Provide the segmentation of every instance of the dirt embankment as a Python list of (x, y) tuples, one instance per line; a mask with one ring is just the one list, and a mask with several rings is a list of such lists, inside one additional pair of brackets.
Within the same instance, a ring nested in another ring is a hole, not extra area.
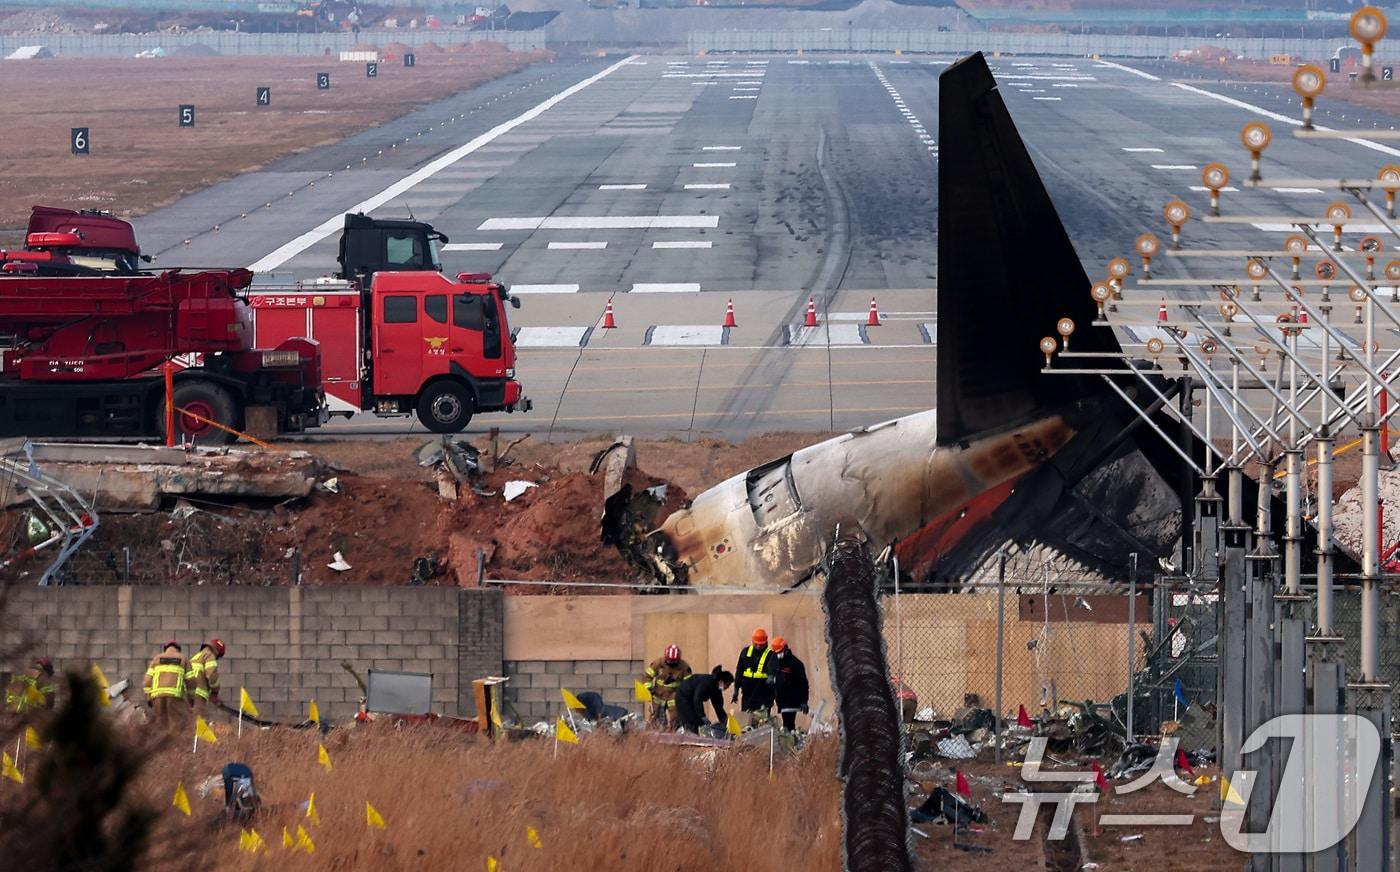
[[(418, 46), (418, 63), (411, 69), (385, 61), (375, 79), (366, 78), (364, 64), (342, 64), (334, 57), (269, 56), (129, 58), (62, 58), (0, 62), (10, 99), (0, 105), (0, 244), (15, 244), (34, 203), (106, 209), (126, 217), (141, 214), (191, 192), (298, 152), (335, 141), (552, 56), (548, 51), (512, 52), (493, 42), (447, 48)], [(90, 155), (70, 154), (70, 129), (89, 127)], [(189, 103), (196, 107), (195, 128), (178, 128), (178, 106)], [(260, 108), (255, 103), (257, 87), (271, 87), (271, 104)], [(332, 74), (331, 90), (318, 91), (315, 76), (324, 70)]]
[[(455, 483), (456, 497), (440, 495), (437, 470), (418, 464), (418, 452), (427, 439), (409, 438), (385, 441), (310, 442), (302, 446), (325, 465), (309, 498), (278, 503), (181, 501), (155, 514), (105, 514), (93, 539), (70, 561), (68, 580), (77, 583), (253, 584), (269, 585), (306, 584), (406, 585), (475, 585), (480, 578), (570, 582), (628, 582), (635, 572), (615, 548), (600, 541), (604, 476), (588, 472), (594, 457), (612, 441), (595, 439), (560, 444), (525, 441), (502, 451), (506, 462), (471, 482)], [(635, 491), (665, 483), (668, 491), (659, 518), (680, 507), (688, 497), (736, 473), (819, 440), (820, 434), (773, 434), (735, 445), (715, 440), (689, 443), (671, 440), (637, 442), (638, 469), (629, 470), (627, 481)], [(533, 484), (508, 502), (504, 496), (511, 481)], [(19, 565), (13, 572), (35, 571), (36, 563)], [(332, 568), (337, 552), (349, 569)], [(477, 448), (489, 450), (485, 439), (477, 439)], [(548, 593), (544, 586), (522, 590)]]

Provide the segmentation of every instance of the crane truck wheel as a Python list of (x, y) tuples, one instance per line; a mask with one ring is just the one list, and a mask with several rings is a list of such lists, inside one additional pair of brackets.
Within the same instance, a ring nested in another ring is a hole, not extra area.
[(437, 433), (460, 433), (471, 420), (474, 409), (474, 400), (469, 390), (455, 382), (444, 381), (428, 386), (419, 397), (416, 410), (419, 420), (429, 431)]
[[(210, 420), (216, 421), (229, 427), (237, 427), (238, 423), (236, 400), (225, 389), (211, 382), (194, 380), (176, 383), (174, 392), (176, 439), (188, 439), (204, 445), (226, 444), (234, 440), (234, 435), (179, 411), (183, 409)], [(163, 401), (157, 411), (157, 430), (162, 437), (165, 433), (165, 409)]]

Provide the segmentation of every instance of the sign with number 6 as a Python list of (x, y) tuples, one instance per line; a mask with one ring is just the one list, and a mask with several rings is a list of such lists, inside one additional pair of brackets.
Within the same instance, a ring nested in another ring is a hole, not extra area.
[(86, 155), (90, 154), (89, 128), (85, 127), (71, 128), (70, 139), (71, 153), (75, 155)]

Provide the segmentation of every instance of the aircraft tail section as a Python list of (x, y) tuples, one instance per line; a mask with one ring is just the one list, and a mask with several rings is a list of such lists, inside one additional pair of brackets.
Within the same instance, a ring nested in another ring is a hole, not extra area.
[(1109, 330), (1088, 327), (1098, 311), (1089, 295), (1090, 283), (1040, 177), (1002, 99), (986, 60), (978, 53), (952, 64), (940, 75), (939, 158), (937, 433), (938, 444), (954, 444), (1031, 420), (1102, 389), (1095, 379), (1042, 375), (1043, 357), (1036, 347), (1062, 317), (1071, 317), (1079, 328), (1070, 341), (1075, 351), (1118, 352), (1119, 345)]

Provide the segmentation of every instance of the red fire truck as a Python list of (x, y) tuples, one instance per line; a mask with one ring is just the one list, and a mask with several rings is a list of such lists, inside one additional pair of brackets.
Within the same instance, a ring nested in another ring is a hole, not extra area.
[(298, 336), (319, 341), (322, 353), (322, 378), (330, 414), (352, 415), (366, 410), (382, 416), (415, 414), (428, 430), (441, 433), (460, 432), (477, 412), (527, 411), (532, 407), (515, 378), (515, 350), (506, 309), (521, 303), (488, 274), (458, 274), (454, 280), (441, 274), (436, 245), (447, 238), (425, 223), (348, 214), (340, 242), (339, 275), (291, 284), (256, 284), (248, 294), (256, 344), (271, 346)]
[[(338, 411), (368, 410), (394, 415), (416, 412), (433, 432), (458, 432), (477, 411), (529, 409), (514, 376), (515, 357), (504, 305), (517, 302), (487, 276), (460, 276), (456, 282), (437, 273), (435, 242), (444, 238), (426, 225), (349, 216), (341, 247), (347, 276), (317, 285), (249, 289), (254, 276), (244, 269), (145, 271), (131, 224), (104, 213), (35, 206), (23, 251), (0, 251), (0, 435), (142, 437), (164, 435), (165, 389), (157, 368), (175, 358), (187, 363), (175, 376), (176, 425), (183, 435), (208, 442), (226, 441), (230, 435), (207, 421), (242, 430), (253, 417), (283, 433), (317, 427), (326, 420), (328, 390)], [(375, 259), (376, 250), (398, 260)]]

